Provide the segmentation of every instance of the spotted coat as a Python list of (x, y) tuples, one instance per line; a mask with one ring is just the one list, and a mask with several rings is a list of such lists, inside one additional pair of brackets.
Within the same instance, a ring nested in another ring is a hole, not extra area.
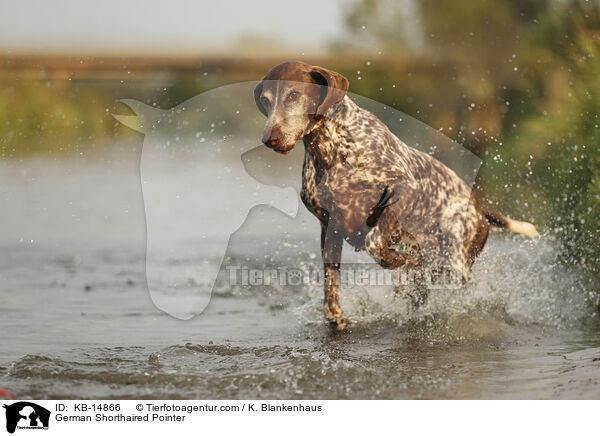
[[(374, 115), (358, 106), (347, 95), (341, 102), (332, 107), (326, 115), (304, 138), (305, 156), (301, 197), (307, 208), (321, 220), (330, 222), (356, 250), (364, 249), (383, 266), (394, 268), (404, 264), (421, 265), (449, 266), (466, 279), (472, 263), (481, 248), (487, 236), (488, 224), (469, 186), (450, 169), (432, 157), (408, 146), (400, 140)], [(392, 200), (374, 227), (370, 228), (366, 223), (370, 213), (386, 187), (393, 192)], [(409, 248), (407, 253), (398, 252), (403, 241)]]

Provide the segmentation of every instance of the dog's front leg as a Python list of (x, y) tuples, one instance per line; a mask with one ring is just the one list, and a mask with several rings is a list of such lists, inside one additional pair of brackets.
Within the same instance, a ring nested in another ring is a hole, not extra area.
[(343, 241), (342, 235), (333, 225), (321, 222), (321, 246), (324, 268), (325, 281), (324, 285), (325, 303), (325, 313), (332, 326), (338, 330), (343, 330), (349, 322), (343, 317), (343, 313), (339, 303), (339, 285), (341, 256)]

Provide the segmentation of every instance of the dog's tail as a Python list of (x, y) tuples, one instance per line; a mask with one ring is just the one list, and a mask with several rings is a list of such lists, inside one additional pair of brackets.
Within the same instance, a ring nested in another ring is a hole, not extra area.
[(534, 225), (530, 223), (521, 221), (513, 220), (502, 215), (500, 213), (483, 210), (484, 214), (490, 225), (517, 233), (524, 234), (530, 237), (540, 236)]

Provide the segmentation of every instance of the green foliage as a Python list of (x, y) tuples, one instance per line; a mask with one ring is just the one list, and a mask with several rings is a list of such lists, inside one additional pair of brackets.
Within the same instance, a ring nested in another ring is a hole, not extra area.
[(103, 97), (102, 93), (88, 86), (79, 87), (67, 82), (42, 79), (25, 74), (18, 77), (8, 75), (0, 79), (0, 139), (0, 157), (6, 158), (33, 153), (41, 153), (48, 154), (64, 152), (81, 152), (96, 145), (95, 140), (106, 137), (111, 131), (113, 122), (107, 110), (111, 101)]
[(534, 169), (539, 185), (544, 188), (548, 204), (547, 219), (552, 228), (556, 231), (569, 261), (585, 265), (591, 272), (600, 273), (598, 258), (600, 246), (600, 228), (598, 224), (600, 217), (600, 8), (593, 2), (573, 2), (560, 9), (549, 10), (541, 20), (539, 28), (532, 32), (530, 40), (533, 48), (548, 61), (537, 79), (547, 82), (546, 93), (538, 101), (536, 114), (530, 115), (523, 127), (523, 141), (543, 143), (543, 149)]
[(184, 75), (164, 79), (138, 82), (130, 80), (73, 79), (62, 77), (46, 78), (44, 72), (24, 71), (15, 72), (0, 72), (0, 160), (31, 155), (54, 155), (64, 153), (75, 153), (86, 154), (96, 149), (113, 146), (119, 135), (135, 135), (132, 131), (122, 126), (112, 117), (112, 113), (126, 113), (130, 110), (118, 102), (122, 98), (133, 98), (163, 108), (170, 108), (218, 84)]

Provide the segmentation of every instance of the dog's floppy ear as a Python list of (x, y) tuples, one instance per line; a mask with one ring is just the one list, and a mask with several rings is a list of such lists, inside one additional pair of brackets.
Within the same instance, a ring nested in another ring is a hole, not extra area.
[(267, 110), (261, 102), (261, 96), (263, 88), (263, 83), (264, 79), (263, 78), (257, 85), (254, 90), (254, 95), (255, 103), (258, 108), (263, 115), (268, 116)]
[(325, 112), (333, 105), (340, 102), (343, 99), (347, 92), (349, 84), (348, 80), (342, 75), (338, 73), (321, 67), (315, 66), (310, 73), (311, 76), (316, 83), (322, 86), (321, 97), (319, 106), (317, 107), (315, 115), (320, 116), (324, 116)]

